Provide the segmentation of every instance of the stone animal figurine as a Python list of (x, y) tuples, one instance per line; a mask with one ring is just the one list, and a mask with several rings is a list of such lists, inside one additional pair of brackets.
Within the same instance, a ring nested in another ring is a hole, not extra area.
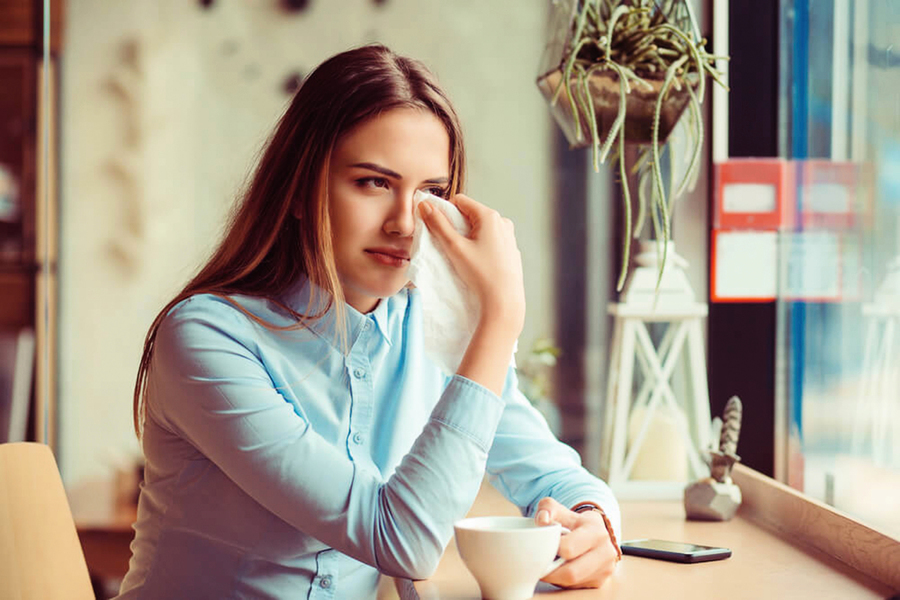
[(731, 480), (731, 471), (734, 464), (740, 460), (736, 452), (740, 431), (742, 415), (742, 404), (738, 396), (734, 396), (726, 403), (718, 449), (711, 450), (709, 460), (711, 476), (698, 480), (685, 488), (684, 503), (687, 519), (724, 521), (731, 519), (740, 505), (742, 498), (740, 488)]

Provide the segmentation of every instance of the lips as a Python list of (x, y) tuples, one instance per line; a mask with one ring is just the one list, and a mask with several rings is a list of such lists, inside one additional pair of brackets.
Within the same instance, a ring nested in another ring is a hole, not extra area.
[(395, 269), (400, 269), (405, 270), (409, 264), (409, 253), (406, 249), (391, 247), (383, 247), (381, 248), (374, 248), (366, 249), (365, 252), (376, 262), (383, 266)]
[(409, 252), (403, 248), (385, 247), (381, 248), (370, 248), (365, 251), (369, 253), (374, 254), (384, 255), (391, 258), (408, 261), (410, 258)]

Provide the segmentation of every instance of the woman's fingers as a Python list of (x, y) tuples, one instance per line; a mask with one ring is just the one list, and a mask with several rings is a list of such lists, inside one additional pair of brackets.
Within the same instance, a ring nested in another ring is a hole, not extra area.
[(492, 209), (463, 194), (457, 194), (448, 199), (450, 200), (466, 218), (472, 226), (474, 230), (485, 216), (497, 212)]
[(438, 237), (447, 249), (453, 249), (463, 237), (453, 226), (441, 210), (436, 209), (427, 201), (423, 201), (419, 203), (419, 210), (424, 222), (428, 228), (430, 232)]
[(578, 514), (571, 511), (554, 499), (550, 497), (546, 497), (540, 500), (535, 515), (535, 520), (538, 525), (544, 525), (557, 522), (573, 531), (577, 523)]
[(614, 570), (617, 559), (617, 553), (609, 538), (609, 534), (601, 516), (597, 512), (575, 513), (552, 498), (546, 497), (539, 502), (535, 520), (538, 525), (545, 525), (556, 521), (571, 530), (560, 538), (558, 554), (567, 561), (543, 579), (547, 582), (564, 587), (599, 587)]
[(510, 331), (515, 330), (516, 336), (521, 331), (525, 310), (523, 274), (521, 255), (518, 248), (512, 223), (497, 212), (465, 196), (457, 195), (452, 198), (463, 215), (473, 227), (467, 236), (460, 235), (442, 212), (424, 201), (419, 203), (419, 210), (425, 224), (442, 246), (457, 274), (479, 301), (481, 319), (486, 322), (508, 323)]
[[(588, 523), (583, 523), (578, 526), (570, 530), (572, 531), (561, 538), (558, 552), (561, 557), (568, 559), (578, 557), (592, 549), (596, 545), (597, 535), (597, 530)], [(605, 526), (601, 521), (600, 526), (605, 532)]]
[(616, 562), (614, 554), (611, 556), (599, 547), (566, 562), (542, 580), (561, 587), (572, 588), (599, 588), (615, 571)]
[(587, 578), (593, 571), (596, 566), (589, 556), (581, 556), (574, 559), (569, 559), (558, 568), (549, 574), (544, 580), (550, 583), (564, 587), (570, 587)]

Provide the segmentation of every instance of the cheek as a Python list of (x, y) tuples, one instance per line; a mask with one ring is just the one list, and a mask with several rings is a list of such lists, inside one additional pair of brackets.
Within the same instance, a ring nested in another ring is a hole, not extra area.
[(332, 187), (333, 191), (328, 200), (329, 215), (334, 238), (339, 239), (346, 235), (354, 229), (355, 209), (352, 196), (348, 195), (346, 191), (339, 186)]
[(332, 203), (330, 212), (333, 235), (336, 244), (341, 246), (361, 244), (371, 242), (371, 238), (377, 234), (381, 227), (381, 222), (377, 213), (370, 204), (363, 202), (343, 202), (339, 200)]

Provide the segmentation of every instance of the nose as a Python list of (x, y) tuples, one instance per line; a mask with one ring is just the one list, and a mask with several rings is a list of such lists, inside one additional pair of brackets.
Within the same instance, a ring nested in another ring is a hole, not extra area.
[(415, 227), (414, 206), (414, 198), (415, 190), (398, 192), (397, 196), (385, 221), (384, 226), (385, 232), (391, 235), (405, 237), (412, 236)]

